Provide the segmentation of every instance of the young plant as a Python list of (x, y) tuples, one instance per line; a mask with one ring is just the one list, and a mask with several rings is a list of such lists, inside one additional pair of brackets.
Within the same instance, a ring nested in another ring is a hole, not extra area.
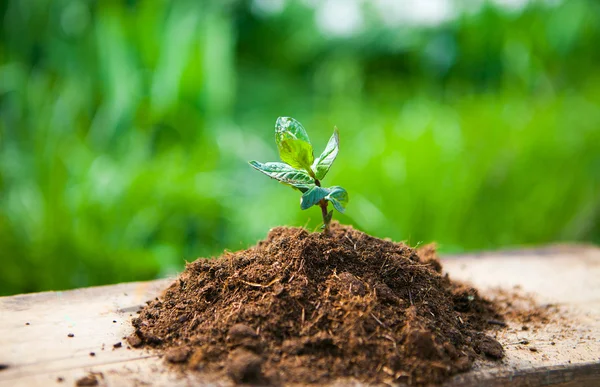
[(288, 117), (278, 117), (275, 126), (275, 137), (280, 157), (283, 162), (272, 162), (262, 163), (255, 161), (248, 162), (252, 167), (280, 182), (302, 192), (301, 203), (301, 209), (305, 210), (317, 204), (321, 209), (323, 220), (323, 230), (328, 232), (334, 210), (328, 211), (328, 205), (330, 201), (335, 209), (343, 213), (348, 200), (348, 194), (344, 188), (338, 186), (326, 187), (321, 186), (321, 181), (326, 175), (338, 154), (339, 146), (339, 131), (334, 127), (334, 132), (322, 154), (315, 160), (311, 143), (304, 127), (295, 119)]

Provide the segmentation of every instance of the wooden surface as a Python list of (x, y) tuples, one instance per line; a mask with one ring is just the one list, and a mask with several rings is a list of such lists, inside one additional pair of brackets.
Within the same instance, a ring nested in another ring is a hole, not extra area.
[[(131, 333), (130, 319), (144, 302), (157, 296), (170, 281), (160, 280), (147, 282), (13, 296), (0, 298), (0, 386), (47, 386), (74, 385), (75, 380), (91, 372), (98, 373), (99, 386), (176, 385), (229, 385), (227, 381), (212, 382), (200, 374), (182, 375), (168, 371), (157, 354), (144, 350), (128, 349), (123, 337)], [(497, 297), (498, 289), (513, 290), (516, 285), (520, 292), (532, 293), (539, 304), (552, 303), (560, 311), (548, 324), (523, 330), (522, 323), (509, 322), (509, 327), (500, 331), (497, 338), (506, 347), (506, 357), (501, 363), (479, 362), (473, 371), (455, 377), (446, 384), (455, 386), (484, 384), (490, 386), (519, 385), (600, 386), (600, 249), (588, 246), (556, 246), (551, 248), (444, 257), (443, 263), (452, 278), (470, 281), (490, 297)], [(338, 385), (348, 385), (350, 381), (341, 381)], [(113, 345), (120, 342), (122, 346), (117, 349)]]

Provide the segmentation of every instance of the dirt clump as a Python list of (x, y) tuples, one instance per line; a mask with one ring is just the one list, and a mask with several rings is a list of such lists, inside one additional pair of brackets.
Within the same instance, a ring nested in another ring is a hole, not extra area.
[(353, 378), (366, 383), (404, 383), (412, 385), (439, 383), (457, 373), (469, 370), (477, 356), (500, 360), (504, 353), (501, 345), (483, 331), (501, 328), (502, 317), (491, 302), (479, 296), (477, 290), (452, 281), (445, 275), (432, 247), (428, 246), (416, 250), (406, 245), (376, 238), (349, 227), (333, 223), (329, 235), (309, 232), (301, 228), (278, 227), (271, 230), (265, 240), (246, 250), (226, 254), (214, 260), (199, 259), (187, 265), (185, 270), (159, 298), (148, 303), (133, 321), (135, 332), (128, 340), (133, 347), (150, 346), (164, 351), (167, 361), (180, 367), (226, 375), (237, 383), (265, 384), (324, 383), (340, 378)]
[(91, 372), (86, 375), (76, 380), (75, 385), (79, 387), (80, 386), (96, 386), (100, 384), (99, 380), (103, 380), (104, 379), (104, 375), (102, 373), (98, 372)]

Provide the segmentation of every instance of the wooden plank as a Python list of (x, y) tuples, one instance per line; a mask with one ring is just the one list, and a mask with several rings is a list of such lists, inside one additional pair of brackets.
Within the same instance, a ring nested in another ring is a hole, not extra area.
[[(470, 282), (493, 298), (496, 289), (509, 289), (520, 288), (519, 292), (532, 294), (539, 304), (555, 304), (561, 313), (553, 316), (551, 321), (538, 329), (522, 330), (522, 324), (509, 321), (509, 328), (500, 331), (497, 338), (506, 349), (506, 357), (501, 364), (479, 364), (476, 370), (456, 377), (447, 384), (461, 386), (478, 385), (483, 380), (494, 380), (493, 386), (523, 385), (528, 386), (548, 385), (563, 386), (600, 386), (600, 249), (592, 246), (571, 246), (567, 245), (521, 251), (476, 254), (465, 257), (446, 257), (443, 265), (453, 278)], [(526, 341), (528, 345), (517, 344)]]
[[(168, 371), (157, 354), (149, 351), (128, 349), (123, 338), (131, 333), (130, 319), (146, 300), (156, 297), (170, 280), (154, 281), (88, 288), (62, 292), (49, 292), (0, 298), (0, 364), (8, 366), (0, 371), (0, 386), (39, 386), (71, 384), (89, 372), (102, 373), (98, 385), (111, 386), (161, 385), (183, 386), (190, 385), (229, 385), (229, 381), (216, 381), (199, 374), (182, 375)], [(502, 363), (479, 362), (473, 371), (455, 377), (448, 382), (449, 386), (486, 384), (492, 386), (524, 385), (595, 386), (600, 384), (600, 249), (588, 246), (556, 246), (550, 248), (444, 257), (444, 266), (453, 278), (472, 282), (485, 293), (493, 296), (498, 288), (509, 289), (519, 286), (523, 292), (532, 292), (538, 302), (556, 304), (562, 312), (544, 326), (523, 331), (521, 324), (510, 322), (509, 329), (501, 330), (497, 338), (506, 347), (506, 357)], [(352, 381), (339, 381), (337, 385), (348, 385)], [(112, 346), (119, 342), (123, 343), (119, 349)], [(528, 345), (519, 344), (526, 340)]]

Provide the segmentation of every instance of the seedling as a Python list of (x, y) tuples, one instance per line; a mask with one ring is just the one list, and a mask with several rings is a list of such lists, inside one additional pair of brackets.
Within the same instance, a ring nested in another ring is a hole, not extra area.
[(328, 204), (330, 201), (335, 209), (343, 213), (348, 200), (348, 192), (340, 186), (325, 187), (321, 186), (321, 181), (326, 175), (337, 156), (339, 148), (339, 134), (338, 129), (334, 127), (334, 132), (322, 154), (315, 160), (312, 145), (305, 129), (297, 120), (289, 117), (278, 117), (275, 126), (275, 138), (280, 157), (283, 162), (272, 162), (262, 163), (255, 161), (248, 162), (252, 167), (280, 182), (302, 192), (300, 204), (303, 211), (315, 205), (321, 208), (324, 232), (328, 232), (334, 210), (328, 211)]

